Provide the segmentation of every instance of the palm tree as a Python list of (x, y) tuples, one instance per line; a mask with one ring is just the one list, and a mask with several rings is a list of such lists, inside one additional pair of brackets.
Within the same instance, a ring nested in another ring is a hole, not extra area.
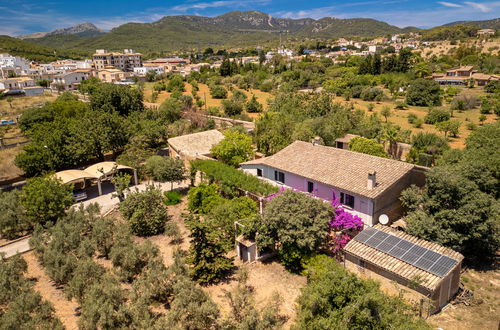
[(397, 148), (397, 138), (398, 132), (395, 128), (391, 127), (387, 128), (383, 134), (383, 139), (387, 142), (389, 143), (389, 148), (388, 152), (389, 154), (392, 158), (396, 158)]
[(431, 73), (430, 69), (427, 63), (423, 62), (418, 62), (420, 63), (415, 64), (414, 69), (415, 75), (419, 78), (423, 78)]

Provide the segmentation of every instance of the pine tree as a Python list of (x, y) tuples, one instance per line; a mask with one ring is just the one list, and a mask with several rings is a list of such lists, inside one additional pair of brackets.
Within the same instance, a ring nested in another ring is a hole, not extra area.
[(218, 234), (204, 222), (197, 218), (192, 218), (188, 223), (191, 234), (191, 246), (189, 251), (188, 262), (192, 265), (191, 276), (194, 280), (202, 284), (207, 284), (216, 282), (222, 279), (233, 268), (232, 259), (225, 257), (223, 248), (216, 236)]

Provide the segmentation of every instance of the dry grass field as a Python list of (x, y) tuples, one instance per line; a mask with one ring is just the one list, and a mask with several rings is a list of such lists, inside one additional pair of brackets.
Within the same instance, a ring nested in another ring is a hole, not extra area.
[(499, 329), (500, 323), (500, 272), (498, 269), (494, 270), (487, 270), (483, 271), (468, 269), (462, 275), (462, 281), (466, 287), (473, 292), (473, 298), (469, 307), (463, 304), (445, 306), (445, 309), (438, 314), (432, 316), (427, 320), (432, 326), (446, 330), (473, 329), (495, 330)]
[[(199, 88), (198, 95), (200, 96), (201, 100), (206, 101), (206, 107), (220, 107), (222, 99), (216, 99), (212, 98), (210, 92), (209, 87), (205, 84), (198, 84)], [(254, 94), (259, 102), (264, 106), (264, 109), (267, 109), (267, 101), (271, 96), (271, 94), (254, 89), (247, 91), (239, 89), (240, 91), (244, 92), (247, 96), (249, 98)], [(151, 103), (151, 97), (153, 90), (152, 90), (154, 83), (146, 83), (144, 91), (144, 100), (149, 103)], [(164, 101), (170, 97), (171, 93), (163, 91), (158, 94), (157, 101), (153, 104), (160, 105)], [(185, 91), (182, 93), (185, 95), (191, 95), (192, 87), (190, 83), (185, 83)], [(228, 98), (232, 97), (232, 92), (228, 90)], [(237, 87), (233, 86), (233, 88), (238, 89)]]
[[(433, 41), (430, 46), (425, 47), (419, 51), (424, 58), (429, 58), (433, 56), (448, 55), (452, 49), (460, 47), (459, 43), (458, 45), (453, 45), (448, 41)], [(500, 51), (500, 39), (478, 39), (468, 43), (469, 46), (474, 46), (478, 48), (483, 52), (487, 53), (491, 53), (493, 55), (498, 55)]]
[(37, 96), (13, 97), (11, 103), (9, 103), (7, 98), (0, 99), (0, 119), (12, 119), (16, 116), (22, 114), (23, 111), (28, 108), (45, 104), (45, 103), (53, 101), (57, 98), (57, 95), (51, 93), (47, 93)]
[[(414, 114), (423, 120), (429, 109), (425, 107), (409, 106), (407, 110), (399, 110), (395, 109), (395, 101), (386, 101), (376, 102), (364, 101), (360, 99), (352, 99), (348, 101), (341, 97), (336, 97), (335, 100), (347, 105), (353, 104), (355, 108), (361, 109), (370, 114), (368, 107), (369, 103), (374, 105), (373, 113), (377, 113), (380, 117), (382, 121), (386, 120), (379, 114), (384, 106), (388, 106), (392, 110), (392, 114), (388, 118), (388, 122), (398, 125), (403, 129), (407, 129), (411, 130), (413, 134), (424, 131), (443, 135), (443, 133), (437, 130), (434, 125), (426, 124), (422, 124), (421, 128), (415, 128), (408, 121), (408, 114)], [(460, 121), (462, 123), (459, 129), (459, 134), (455, 137), (448, 137), (449, 143), (452, 148), (464, 149), (465, 145), (465, 141), (471, 132), (467, 127), (467, 123), (472, 123), (477, 126), (481, 125), (479, 120), (480, 114), (479, 108), (461, 111), (455, 110), (451, 119)], [(476, 87), (472, 89), (461, 88), (461, 93), (472, 95), (479, 97), (485, 94), (483, 88)], [(496, 114), (488, 114), (484, 123), (494, 122), (496, 119)], [(441, 108), (449, 110), (451, 105), (444, 103)], [(398, 101), (404, 101), (402, 99)]]

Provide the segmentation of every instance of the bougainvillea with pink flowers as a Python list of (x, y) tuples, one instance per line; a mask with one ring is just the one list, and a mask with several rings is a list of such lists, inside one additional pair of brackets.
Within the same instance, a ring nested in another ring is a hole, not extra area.
[(332, 202), (332, 206), (335, 210), (335, 216), (330, 220), (329, 224), (331, 231), (329, 234), (331, 240), (330, 245), (331, 251), (334, 253), (341, 251), (354, 236), (363, 229), (364, 224), (362, 220), (359, 216), (354, 215), (345, 210), (341, 205), (335, 197)]

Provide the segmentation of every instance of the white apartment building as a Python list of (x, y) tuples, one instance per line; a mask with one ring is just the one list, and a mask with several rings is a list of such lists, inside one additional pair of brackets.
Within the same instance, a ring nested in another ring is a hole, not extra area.
[(133, 71), (133, 68), (138, 67), (142, 67), (142, 54), (134, 52), (132, 49), (125, 49), (123, 53), (114, 53), (108, 52), (103, 49), (98, 49), (93, 56), (93, 67), (97, 70), (102, 70), (107, 68), (111, 66), (117, 69), (125, 71)]
[(13, 73), (19, 75), (27, 74), (30, 67), (30, 62), (25, 59), (21, 57), (16, 56), (12, 56), (8, 54), (2, 53), (4, 54), (0, 54), (0, 78), (8, 78), (9, 73)]

